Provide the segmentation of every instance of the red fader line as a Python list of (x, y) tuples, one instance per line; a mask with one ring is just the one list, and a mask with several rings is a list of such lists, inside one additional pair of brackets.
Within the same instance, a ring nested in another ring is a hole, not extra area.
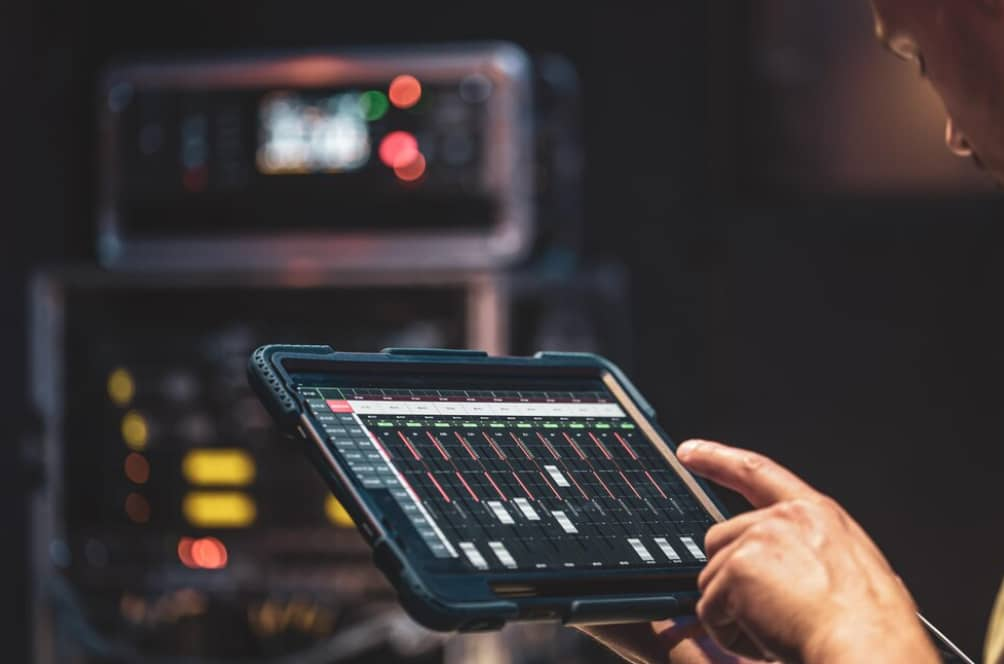
[(426, 473), (428, 478), (432, 481), (446, 502), (451, 502), (450, 498), (439, 483), (432, 474), (431, 472), (427, 471)]
[(427, 431), (426, 433), (428, 437), (433, 444), (439, 452), (444, 460), (448, 460), (451, 458), (436, 438), (432, 433)]
[(609, 451), (603, 444), (592, 432), (588, 432), (589, 436), (595, 444), (600, 450), (607, 460), (611, 460), (613, 458)]
[(398, 436), (402, 440), (416, 460), (420, 460), (422, 458), (418, 452), (407, 437), (401, 431), (397, 431)]
[(648, 470), (644, 470), (645, 474), (649, 480), (659, 493), (663, 499), (667, 499), (667, 495), (665, 493), (651, 475)]
[(633, 460), (637, 460), (638, 456), (633, 449), (623, 437), (618, 433), (614, 431), (614, 435)]
[(572, 447), (580, 458), (582, 460), (586, 460), (585, 455), (572, 438), (566, 433), (562, 432), (562, 434)]
[(477, 454), (473, 449), (465, 438), (458, 432), (454, 432), (456, 437), (468, 453), (473, 460), (479, 460), (479, 456)]
[(504, 501), (508, 501), (504, 493), (503, 493), (487, 471), (482, 472), (486, 478), (496, 491), (501, 499)]
[(629, 487), (638, 499), (641, 499), (641, 495), (633, 485), (628, 479), (622, 470), (617, 469), (621, 477)]
[(534, 496), (531, 492), (526, 486), (515, 471), (511, 471), (513, 476), (527, 495), (531, 501), (535, 500)]
[(463, 477), (459, 471), (455, 471), (455, 474), (460, 481), (468, 492), (473, 500), (476, 502), (480, 502), (478, 497)]
[(486, 432), (482, 431), (483, 436), (490, 445), (497, 455), (500, 460), (506, 459), (505, 455), (492, 439)]
[(524, 445), (522, 441), (512, 432), (509, 433), (511, 437), (521, 450), (529, 461), (534, 458), (528, 449)]

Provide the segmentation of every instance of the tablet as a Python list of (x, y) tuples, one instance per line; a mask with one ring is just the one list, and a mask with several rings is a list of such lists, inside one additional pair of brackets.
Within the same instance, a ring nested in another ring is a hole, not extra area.
[(284, 432), (297, 438), (374, 549), (374, 559), (398, 591), (403, 605), (416, 620), (432, 629), (469, 631), (499, 628), (508, 621), (549, 619), (573, 623), (621, 622), (662, 618), (692, 611), (697, 597), (696, 579), (706, 560), (703, 544), (707, 528), (724, 518), (723, 509), (704, 484), (683, 468), (648, 404), (616, 366), (595, 355), (540, 353), (531, 358), (495, 358), (480, 352), (393, 348), (374, 354), (342, 353), (325, 346), (266, 346), (253, 352), (248, 373), (256, 392)]

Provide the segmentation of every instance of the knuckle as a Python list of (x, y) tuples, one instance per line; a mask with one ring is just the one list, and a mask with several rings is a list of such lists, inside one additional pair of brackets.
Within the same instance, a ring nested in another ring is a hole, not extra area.
[(767, 457), (759, 453), (751, 451), (744, 451), (742, 460), (743, 466), (747, 473), (753, 474), (761, 472), (772, 463)]
[(756, 578), (758, 566), (763, 558), (763, 548), (758, 542), (747, 542), (733, 553), (723, 570), (729, 578), (736, 582), (741, 582), (747, 579)]

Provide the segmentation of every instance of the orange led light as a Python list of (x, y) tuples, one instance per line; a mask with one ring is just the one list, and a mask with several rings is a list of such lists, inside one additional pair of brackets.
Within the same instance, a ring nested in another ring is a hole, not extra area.
[(179, 559), (186, 567), (193, 569), (222, 569), (228, 564), (228, 553), (226, 547), (219, 539), (212, 537), (197, 538), (181, 537), (178, 543), (177, 551)]
[(403, 109), (411, 108), (418, 103), (422, 95), (422, 87), (420, 83), (414, 76), (408, 75), (400, 75), (391, 82), (389, 89), (388, 96), (392, 104), (397, 107)]
[(205, 569), (220, 569), (226, 566), (228, 559), (228, 553), (223, 543), (218, 539), (211, 537), (196, 539), (192, 544), (191, 549), (191, 557), (196, 566)]

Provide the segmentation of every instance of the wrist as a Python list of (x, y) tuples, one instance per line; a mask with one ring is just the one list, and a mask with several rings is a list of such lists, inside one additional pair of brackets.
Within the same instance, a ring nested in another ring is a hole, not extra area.
[(941, 660), (917, 619), (911, 615), (910, 620), (902, 620), (897, 624), (876, 621), (863, 624), (859, 622), (841, 622), (807, 640), (801, 652), (801, 661), (811, 664), (856, 664), (863, 661), (908, 662), (919, 664), (940, 664)]

